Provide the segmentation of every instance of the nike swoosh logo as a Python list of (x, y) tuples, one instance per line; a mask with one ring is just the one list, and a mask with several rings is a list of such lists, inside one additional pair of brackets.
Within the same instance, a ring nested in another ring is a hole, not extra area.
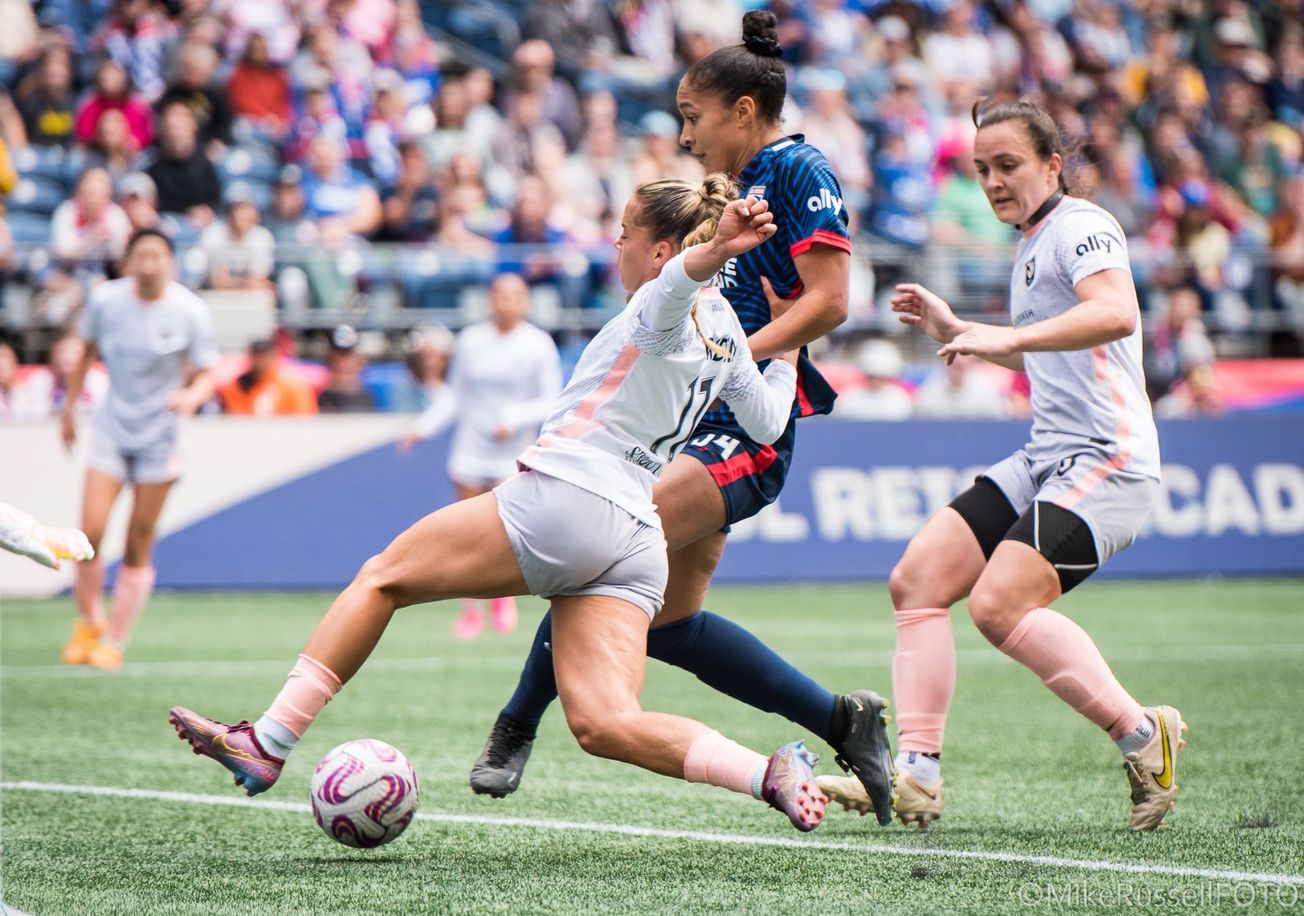
[(1163, 760), (1163, 767), (1160, 773), (1155, 775), (1155, 780), (1158, 786), (1164, 789), (1170, 788), (1172, 784), (1172, 765), (1170, 745), (1165, 720), (1162, 712), (1157, 710), (1156, 715), (1159, 726)]
[(854, 704), (856, 712), (860, 712), (865, 708), (859, 699), (854, 697), (849, 697), (850, 701)]
[(937, 795), (936, 791), (931, 791), (922, 784), (915, 780), (915, 784), (918, 789), (931, 800), (937, 800)]

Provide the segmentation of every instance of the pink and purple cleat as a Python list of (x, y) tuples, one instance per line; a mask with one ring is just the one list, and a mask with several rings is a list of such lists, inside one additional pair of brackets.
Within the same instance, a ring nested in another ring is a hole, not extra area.
[(762, 798), (773, 807), (787, 815), (794, 827), (804, 832), (815, 830), (823, 820), (828, 799), (819, 791), (812, 768), (818, 761), (818, 756), (806, 748), (803, 741), (799, 740), (781, 746), (770, 758), (762, 782)]
[(180, 739), (189, 742), (195, 754), (207, 756), (217, 761), (234, 774), (234, 782), (252, 796), (266, 791), (277, 781), (284, 763), (283, 759), (274, 756), (263, 750), (250, 724), (246, 720), (232, 726), (207, 718), (180, 706), (170, 709), (169, 721), (175, 728)]

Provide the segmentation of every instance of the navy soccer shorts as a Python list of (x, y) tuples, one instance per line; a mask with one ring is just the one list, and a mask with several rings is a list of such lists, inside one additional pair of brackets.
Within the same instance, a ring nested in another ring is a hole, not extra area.
[(711, 474), (723, 496), (726, 510), (726, 528), (753, 516), (777, 498), (786, 480), (794, 449), (796, 420), (792, 419), (777, 441), (769, 445), (756, 444), (736, 423), (701, 422), (682, 452), (702, 462)]

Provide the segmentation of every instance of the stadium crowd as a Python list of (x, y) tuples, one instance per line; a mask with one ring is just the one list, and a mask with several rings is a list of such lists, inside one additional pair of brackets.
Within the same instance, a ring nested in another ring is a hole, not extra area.
[[(129, 232), (159, 226), (177, 243), (183, 279), (197, 288), (274, 294), (281, 319), (343, 308), (375, 327), (386, 300), (453, 321), (499, 272), (524, 276), (543, 314), (611, 307), (611, 243), (631, 188), (656, 177), (696, 177), (701, 166), (679, 149), (673, 90), (685, 66), (738, 37), (740, 0), (81, 0), (0, 0), (6, 28), (0, 36), (0, 261), (6, 321), (24, 358), (48, 358), (56, 380), (63, 341), (92, 285), (115, 274)], [(1235, 345), (1254, 331), (1274, 355), (1299, 356), (1304, 322), (1304, 32), (1299, 1), (1196, 0), (816, 0), (768, 4), (779, 17), (791, 92), (785, 123), (825, 152), (840, 176), (859, 256), (846, 346), (889, 329), (882, 298), (895, 280), (926, 270), (931, 286), (973, 311), (1002, 312), (1011, 229), (995, 220), (969, 160), (972, 103), (981, 95), (1035, 94), (1049, 107), (1074, 143), (1074, 189), (1114, 213), (1129, 234), (1137, 284), (1151, 317), (1154, 396), (1178, 384), (1187, 399), (1214, 360), (1214, 343)], [(856, 355), (853, 388), (867, 388), (893, 359), (882, 347)], [(356, 387), (362, 363), (331, 343), (330, 383)], [(295, 352), (292, 333), (251, 343), (253, 365)], [(15, 413), (4, 364), (15, 354), (0, 347), (0, 415)], [(935, 384), (970, 385), (963, 367)], [(415, 368), (423, 361), (416, 343), (403, 351)], [(283, 401), (308, 409), (313, 400), (293, 393)], [(1014, 391), (999, 412), (1021, 410)], [(910, 409), (927, 411), (922, 386)], [(975, 415), (994, 410), (974, 395)]]

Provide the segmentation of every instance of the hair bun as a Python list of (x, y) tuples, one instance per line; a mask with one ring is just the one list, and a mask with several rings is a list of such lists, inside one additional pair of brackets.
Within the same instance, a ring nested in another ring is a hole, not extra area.
[(778, 20), (771, 11), (750, 11), (744, 15), (742, 23), (742, 44), (752, 53), (762, 57), (777, 58), (782, 55), (782, 47), (779, 42), (777, 28)]

